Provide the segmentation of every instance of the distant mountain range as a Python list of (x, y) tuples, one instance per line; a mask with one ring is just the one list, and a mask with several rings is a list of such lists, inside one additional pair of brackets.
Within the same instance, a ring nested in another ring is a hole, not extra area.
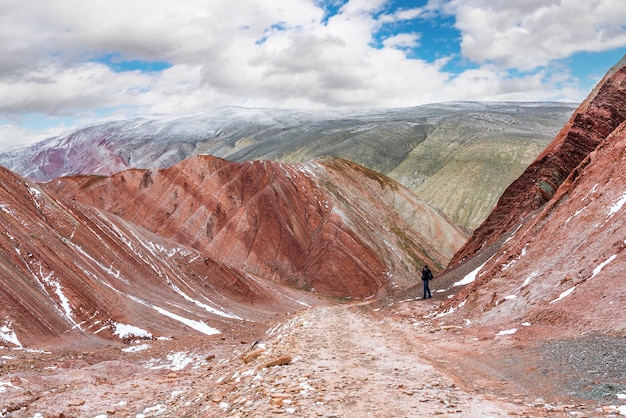
[(128, 168), (167, 168), (193, 155), (206, 154), (238, 162), (250, 160), (270, 160), (288, 163), (305, 163), (324, 156), (341, 157), (386, 175), (407, 187), (423, 200), (439, 208), (458, 224), (473, 229), (485, 219), (504, 190), (546, 146), (571, 115), (576, 105), (563, 103), (543, 103), (464, 102), (435, 104), (408, 108), (355, 111), (307, 111), (274, 109), (218, 108), (197, 115), (149, 117), (110, 122), (86, 128), (65, 136), (52, 138), (32, 146), (0, 154), (0, 164), (31, 180), (46, 181), (62, 176), (81, 174), (109, 175)]

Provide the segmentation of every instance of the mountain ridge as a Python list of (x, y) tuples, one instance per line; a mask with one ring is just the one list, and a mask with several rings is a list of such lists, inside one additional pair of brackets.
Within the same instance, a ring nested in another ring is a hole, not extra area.
[(429, 203), (440, 208), (456, 222), (468, 228), (474, 228), (483, 220), (496, 202), (499, 195), (545, 147), (575, 109), (575, 105), (560, 103), (452, 102), (408, 108), (374, 110), (314, 111), (275, 109), (220, 108), (200, 114), (116, 121), (82, 129), (71, 134), (51, 139), (24, 149), (0, 153), (0, 163), (27, 178), (38, 181), (47, 181), (56, 177), (77, 174), (94, 174), (109, 175), (127, 168), (167, 168), (192, 155), (207, 154), (240, 162), (248, 160), (271, 160), (289, 163), (303, 163), (324, 156), (342, 157), (394, 178)]

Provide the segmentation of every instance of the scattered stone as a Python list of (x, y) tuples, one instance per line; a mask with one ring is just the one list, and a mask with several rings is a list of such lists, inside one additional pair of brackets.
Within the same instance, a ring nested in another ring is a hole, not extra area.
[(259, 357), (264, 353), (265, 353), (265, 349), (261, 348), (259, 348), (249, 352), (243, 353), (241, 357), (244, 363), (247, 364), (251, 362)]
[(280, 356), (279, 356), (264, 363), (258, 367), (259, 370), (262, 369), (271, 367), (276, 366), (280, 366), (287, 365), (292, 362), (292, 357), (289, 355), (284, 354)]

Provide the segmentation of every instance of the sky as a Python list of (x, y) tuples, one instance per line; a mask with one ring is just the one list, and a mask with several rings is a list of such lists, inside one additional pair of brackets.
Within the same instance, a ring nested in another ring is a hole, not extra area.
[(323, 109), (345, 109), (403, 107), (446, 101), (582, 101), (604, 74), (626, 54), (626, 6), (619, 0), (179, 0), (4, 0), (0, 1), (0, 150), (10, 149), (104, 120), (150, 114), (183, 114), (200, 112), (223, 106)]

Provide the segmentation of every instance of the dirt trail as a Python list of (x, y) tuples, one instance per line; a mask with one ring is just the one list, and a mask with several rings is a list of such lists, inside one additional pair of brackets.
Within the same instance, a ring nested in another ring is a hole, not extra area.
[[(527, 407), (468, 393), (460, 389), (451, 378), (443, 374), (427, 361), (429, 347), (415, 337), (421, 331), (411, 324), (392, 323), (358, 311), (355, 307), (337, 306), (333, 307), (318, 307), (298, 314), (285, 324), (269, 332), (267, 339), (247, 352), (263, 352), (248, 364), (224, 372), (218, 379), (224, 387), (223, 393), (213, 399), (215, 416), (267, 416), (278, 413), (309, 417), (425, 417), (437, 415), (463, 417), (530, 415)], [(264, 362), (282, 355), (292, 356), (290, 365), (258, 369)]]
[(142, 341), (122, 349), (114, 347), (77, 353), (28, 352), (0, 348), (0, 417), (22, 418), (91, 417), (267, 417), (271, 416), (388, 418), (445, 416), (462, 418), (510, 416), (539, 417), (579, 417), (616, 416), (617, 408), (585, 405), (566, 399), (550, 404), (538, 396), (551, 392), (549, 374), (541, 380), (527, 370), (537, 359), (521, 354), (518, 341), (501, 338), (476, 338), (469, 330), (446, 326), (437, 320), (426, 319), (435, 303), (421, 300), (394, 304), (377, 312), (362, 305), (319, 306), (279, 319), (266, 331), (256, 323), (239, 332), (210, 337), (194, 336), (184, 340)]

